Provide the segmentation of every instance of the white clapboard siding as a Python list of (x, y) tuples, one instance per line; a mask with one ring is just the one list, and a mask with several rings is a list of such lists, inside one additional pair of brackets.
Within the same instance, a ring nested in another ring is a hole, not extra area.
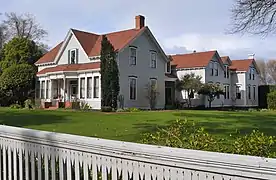
[(49, 132), (26, 129), (6, 126), (0, 126), (0, 179), (7, 180), (72, 180), (167, 180), (266, 180), (276, 180), (276, 159), (218, 153), (181, 149), (148, 145), (116, 141)]

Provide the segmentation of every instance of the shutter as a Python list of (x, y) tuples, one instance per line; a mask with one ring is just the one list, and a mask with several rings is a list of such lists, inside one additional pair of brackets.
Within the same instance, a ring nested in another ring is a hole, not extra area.
[(78, 64), (79, 58), (79, 49), (76, 49), (76, 64)]
[(68, 64), (72, 63), (70, 61), (70, 50), (68, 50)]

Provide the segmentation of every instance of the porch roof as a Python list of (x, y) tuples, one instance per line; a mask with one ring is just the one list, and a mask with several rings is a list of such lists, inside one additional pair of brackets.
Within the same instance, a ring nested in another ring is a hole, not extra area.
[(97, 62), (95, 63), (76, 64), (71, 64), (59, 65), (54, 67), (46, 68), (38, 72), (37, 75), (41, 75), (50, 73), (59, 72), (66, 72), (79, 71), (86, 70), (99, 69), (100, 67), (100, 62)]

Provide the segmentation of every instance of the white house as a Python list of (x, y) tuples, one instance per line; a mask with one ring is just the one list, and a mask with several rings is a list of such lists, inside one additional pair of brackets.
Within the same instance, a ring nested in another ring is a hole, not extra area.
[[(177, 78), (180, 79), (184, 75), (193, 73), (202, 77), (202, 83), (215, 83), (220, 85), (224, 91), (224, 95), (218, 96), (212, 103), (212, 107), (237, 106), (245, 107), (252, 106), (258, 106), (258, 96), (259, 76), (259, 72), (255, 62), (254, 58), (250, 57), (249, 59), (241, 60), (233, 60), (232, 62), (228, 56), (224, 57), (220, 57), (217, 51), (209, 51), (205, 52), (197, 52), (186, 54), (171, 55), (172, 72), (170, 75), (170, 80), (174, 82)], [(207, 98), (201, 95), (196, 95), (192, 100), (192, 106), (200, 106), (202, 105), (206, 107), (208, 106)], [(180, 92), (176, 91), (175, 98), (181, 102), (186, 101), (188, 97), (187, 92), (184, 91)]]
[[(93, 109), (100, 109), (101, 105), (101, 91), (100, 58), (101, 42), (103, 35), (70, 29), (64, 40), (52, 49), (36, 62), (38, 69), (37, 75), (39, 88), (36, 95), (44, 102), (44, 106), (56, 106), (57, 101), (62, 101), (66, 106), (75, 99), (79, 99), (89, 104)], [(145, 17), (140, 15), (135, 17), (135, 28), (121, 31), (104, 34), (113, 45), (115, 50), (118, 50), (117, 59), (119, 71), (120, 95), (123, 95), (124, 107), (149, 108), (149, 102), (146, 97), (147, 93), (145, 86), (149, 83), (156, 83), (158, 89), (159, 95), (156, 108), (164, 108), (165, 104), (165, 77), (166, 65), (168, 58), (145, 23)]]

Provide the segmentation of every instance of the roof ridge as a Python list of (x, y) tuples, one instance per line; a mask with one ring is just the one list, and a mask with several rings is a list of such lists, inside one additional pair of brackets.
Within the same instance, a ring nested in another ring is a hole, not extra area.
[(194, 52), (183, 54), (173, 54), (175, 55), (171, 54), (170, 56), (179, 56), (190, 55), (197, 54), (206, 53), (217, 52), (217, 50), (213, 50), (211, 51), (204, 51), (198, 52)]
[(139, 31), (145, 28), (146, 27), (148, 26), (146, 26), (140, 29), (133, 28), (129, 29), (124, 29), (124, 30), (109, 32), (111, 33), (100, 34), (101, 36), (106, 35), (108, 35), (118, 33), (124, 32), (128, 31), (135, 30)]
[(82, 30), (75, 29), (71, 28), (72, 31), (78, 31), (78, 32), (90, 34), (100, 36), (99, 34), (94, 33)]

